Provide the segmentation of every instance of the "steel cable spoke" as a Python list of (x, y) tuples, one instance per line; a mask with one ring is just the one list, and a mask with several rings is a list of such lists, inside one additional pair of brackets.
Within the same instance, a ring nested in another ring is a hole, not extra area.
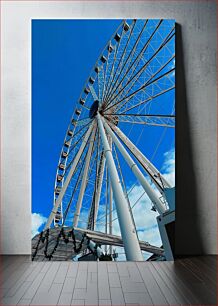
[[(135, 91), (128, 96), (127, 96), (124, 98), (123, 98), (113, 105), (113, 107), (117, 105), (118, 105), (125, 100), (127, 101), (119, 107), (121, 108), (127, 103), (139, 92), (145, 89), (149, 86), (153, 84), (159, 80), (165, 77), (166, 76), (170, 75), (171, 73), (175, 71), (175, 68), (172, 68), (172, 69), (168, 71), (162, 75), (151, 81), (146, 83)], [(117, 112), (120, 109), (116, 109)], [(107, 111), (109, 109), (108, 107)]]
[(107, 93), (110, 87), (112, 82), (113, 82), (114, 68), (115, 63), (117, 59), (117, 55), (119, 51), (118, 52), (122, 38), (125, 33), (124, 29), (122, 29), (121, 36), (116, 46), (116, 49), (114, 53), (113, 65), (112, 66), (109, 80), (107, 84), (106, 90), (105, 91), (105, 95), (107, 95)]
[[(137, 60), (138, 62), (134, 69), (133, 70), (133, 74), (136, 69), (138, 64), (144, 53), (148, 47), (153, 37), (163, 21), (164, 20), (160, 20), (158, 24), (152, 34), (148, 40), (145, 45), (140, 52), (139, 56), (135, 58), (135, 59), (129, 67), (128, 69), (125, 73), (123, 77), (117, 86), (112, 93), (111, 96), (113, 96), (113, 95), (123, 82), (123, 80), (127, 77), (128, 73), (134, 65)], [(110, 100), (107, 106), (111, 104), (115, 98), (119, 95), (121, 91), (123, 91), (132, 79), (134, 79), (135, 75), (134, 74), (133, 78), (128, 81), (121, 90), (118, 94), (117, 94), (111, 99)], [(135, 74), (137, 75), (141, 71), (143, 67)], [(148, 63), (145, 64), (148, 65)]]
[[(147, 86), (151, 84), (153, 83), (151, 83), (149, 84), (150, 81), (165, 68), (171, 61), (175, 59), (175, 55), (173, 55), (169, 60), (158, 69), (155, 73), (150, 76), (150, 77), (142, 87), (141, 85), (141, 88), (144, 89), (143, 86), (144, 86), (147, 87), (144, 85), (148, 85)], [(132, 89), (130, 88), (126, 94)], [(119, 101), (115, 104), (119, 104), (117, 103), (121, 101)], [(141, 89), (137, 90), (140, 91), (140, 90)]]
[[(175, 29), (173, 28), (172, 30), (167, 36), (165, 40), (152, 56), (146, 63), (146, 64), (142, 66), (140, 70), (130, 79), (120, 91), (116, 94), (114, 98), (112, 98), (112, 99), (108, 105), (108, 106), (114, 101), (117, 96), (119, 96), (128, 85), (130, 83), (134, 80), (137, 81), (137, 80), (146, 68), (151, 61), (162, 49), (170, 40), (174, 37), (175, 33), (171, 35), (171, 32)], [(105, 111), (109, 109), (115, 105), (117, 104), (114, 104), (109, 107), (107, 107)], [(138, 77), (137, 78), (137, 79), (134, 78)], [(132, 87), (134, 85), (133, 83)]]
[(122, 56), (121, 57), (119, 61), (115, 72), (113, 78), (111, 82), (111, 84), (108, 90), (108, 92), (105, 96), (104, 99), (106, 102), (109, 95), (110, 95), (111, 91), (112, 90), (114, 85), (112, 85), (115, 77), (116, 76), (121, 63), (122, 63), (124, 56), (125, 58), (126, 51), (132, 36), (131, 36), (135, 26), (136, 22), (137, 21), (133, 21), (133, 24), (131, 24), (131, 30), (127, 30), (129, 31), (129, 36), (125, 46), (123, 50)]
[[(131, 64), (131, 62), (136, 50), (141, 37), (146, 27), (148, 20), (146, 20), (144, 25), (131, 51), (122, 67), (122, 68), (119, 75), (114, 84), (113, 87), (114, 90), (111, 92), (111, 96), (113, 94), (120, 85), (123, 80), (123, 77), (116, 88), (115, 86), (116, 86), (119, 79), (122, 75), (122, 73), (124, 69), (128, 63)], [(110, 101), (108, 101), (106, 105), (107, 106)], [(127, 70), (129, 71), (129, 66)]]

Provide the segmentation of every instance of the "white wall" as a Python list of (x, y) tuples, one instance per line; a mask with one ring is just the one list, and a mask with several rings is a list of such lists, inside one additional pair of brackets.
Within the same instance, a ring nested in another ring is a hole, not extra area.
[(1, 1), (2, 9), (2, 23), (1, 39), (2, 57), (1, 74), (2, 78), (1, 109), (2, 124), (1, 128), (2, 142), (1, 189), (1, 253), (6, 254), (29, 254), (31, 250), (31, 146), (31, 107), (30, 66), (31, 18), (38, 18), (140, 18), (174, 18), (179, 25), (177, 39), (177, 120), (177, 206), (176, 247), (177, 253), (217, 253), (216, 240), (216, 220), (217, 216), (216, 207), (216, 155), (216, 114), (216, 1), (122, 1), (118, 2), (114, 1), (47, 1)]

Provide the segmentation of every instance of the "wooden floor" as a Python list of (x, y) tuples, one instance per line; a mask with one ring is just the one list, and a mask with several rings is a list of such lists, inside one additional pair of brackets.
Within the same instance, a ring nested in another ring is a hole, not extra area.
[(217, 285), (217, 257), (213, 256), (195, 257), (184, 258), (173, 262), (142, 262), (138, 263), (132, 262), (46, 262), (31, 262), (29, 256), (1, 256), (1, 288), (2, 300), (0, 305), (132, 305), (217, 305), (216, 295)]

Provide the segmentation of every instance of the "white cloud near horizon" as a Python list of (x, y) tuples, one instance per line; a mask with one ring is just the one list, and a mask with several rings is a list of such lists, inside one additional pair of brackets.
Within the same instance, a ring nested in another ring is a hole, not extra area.
[(41, 214), (39, 213), (32, 213), (32, 230), (31, 228), (32, 237), (33, 237), (38, 234), (39, 234), (39, 230), (42, 225), (46, 223), (47, 220), (48, 219)]
[(174, 148), (164, 154), (165, 161), (164, 162), (162, 169), (163, 174), (166, 180), (173, 186), (175, 186), (175, 150)]

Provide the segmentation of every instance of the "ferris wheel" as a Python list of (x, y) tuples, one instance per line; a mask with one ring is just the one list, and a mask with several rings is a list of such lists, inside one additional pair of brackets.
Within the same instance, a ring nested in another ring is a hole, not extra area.
[[(175, 115), (175, 22), (171, 20), (123, 20), (102, 51), (85, 83), (76, 105), (65, 136), (57, 168), (54, 190), (54, 203), (49, 217), (44, 229), (44, 233), (50, 228), (54, 228), (54, 232), (58, 234), (58, 229), (73, 229), (88, 236), (88, 248), (97, 250), (100, 257), (103, 253), (102, 249), (94, 244), (100, 241), (104, 245), (123, 245), (127, 260), (143, 260), (142, 251), (147, 249), (139, 239), (134, 218), (133, 204), (129, 196), (129, 181), (137, 181), (150, 200), (152, 209), (155, 211), (163, 245), (162, 254), (168, 259), (172, 258), (172, 253), (168, 230), (168, 225), (175, 221), (175, 208), (174, 197), (175, 189), (147, 155), (148, 146), (153, 151), (157, 150), (157, 142), (150, 141), (154, 132), (159, 144), (163, 137), (174, 137)], [(114, 212), (119, 223), (121, 237), (117, 238), (113, 235)], [(84, 251), (87, 247), (81, 247), (80, 252)], [(149, 135), (149, 143), (145, 138)], [(157, 254), (162, 249), (157, 248)]]

